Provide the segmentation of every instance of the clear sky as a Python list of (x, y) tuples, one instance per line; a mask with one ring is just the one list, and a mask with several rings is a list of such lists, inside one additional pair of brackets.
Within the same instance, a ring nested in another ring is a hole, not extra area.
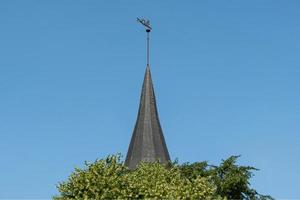
[(300, 198), (299, 182), (300, 145), (300, 1), (295, 0), (203, 1), (142, 1), (56, 0), (46, 1), (0, 0), (0, 192), (0, 198), (48, 198), (57, 193), (55, 186), (58, 182), (66, 179), (76, 166), (81, 167), (85, 160), (90, 161), (116, 153), (126, 154), (136, 118), (146, 59), (144, 30), (136, 21), (136, 17), (149, 17), (153, 27), (151, 46), (151, 67), (160, 118), (168, 147), (172, 159), (179, 158), (180, 162), (208, 161), (212, 164), (219, 164), (221, 160), (232, 155), (242, 155), (238, 164), (252, 165), (260, 169), (252, 180), (253, 187), (263, 194), (269, 194), (277, 198)]

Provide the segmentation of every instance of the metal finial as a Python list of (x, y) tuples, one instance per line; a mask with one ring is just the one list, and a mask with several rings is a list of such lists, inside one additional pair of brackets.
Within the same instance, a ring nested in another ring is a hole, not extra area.
[(151, 25), (150, 27), (150, 22), (149, 20), (137, 18), (137, 21), (143, 25), (146, 29), (147, 35), (147, 66), (151, 65), (149, 64), (150, 56), (150, 38), (149, 34), (152, 29)]

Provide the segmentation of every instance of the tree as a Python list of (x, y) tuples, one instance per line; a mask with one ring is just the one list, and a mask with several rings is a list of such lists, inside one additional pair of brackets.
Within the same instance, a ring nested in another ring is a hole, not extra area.
[(179, 166), (180, 169), (183, 176), (191, 180), (199, 176), (204, 177), (210, 177), (210, 179), (216, 187), (215, 195), (219, 196), (223, 198), (232, 199), (245, 199), (262, 200), (273, 199), (271, 196), (259, 194), (255, 189), (250, 188), (250, 179), (254, 174), (252, 173), (258, 169), (250, 166), (237, 166), (236, 162), (239, 156), (232, 156), (227, 159), (222, 161), (221, 166), (214, 166), (210, 165), (206, 162), (198, 162), (190, 164), (188, 163)]
[(167, 167), (158, 163), (141, 163), (136, 169), (132, 171), (125, 167), (119, 155), (108, 156), (106, 159), (97, 160), (93, 163), (85, 163), (85, 168), (82, 169), (76, 168), (66, 181), (59, 183), (57, 187), (60, 194), (53, 199), (57, 200), (78, 199), (173, 199), (264, 199), (271, 199), (271, 197), (259, 195), (255, 190), (249, 188), (249, 179), (252, 175), (253, 167), (236, 166), (236, 156), (231, 157), (223, 161), (220, 166), (210, 166), (205, 162), (187, 163), (180, 165), (176, 162), (170, 163)]

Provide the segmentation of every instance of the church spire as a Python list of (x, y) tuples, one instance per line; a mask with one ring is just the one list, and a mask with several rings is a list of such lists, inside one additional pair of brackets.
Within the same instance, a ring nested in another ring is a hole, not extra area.
[(151, 29), (149, 22), (148, 21), (147, 26), (141, 22), (147, 22), (141, 20), (140, 22), (147, 27), (147, 65), (144, 78), (140, 100), (138, 115), (126, 158), (125, 163), (130, 169), (134, 169), (140, 162), (153, 162), (158, 161), (162, 163), (166, 163), (171, 160), (167, 148), (159, 120), (154, 91), (151, 75), (149, 63), (149, 33)]

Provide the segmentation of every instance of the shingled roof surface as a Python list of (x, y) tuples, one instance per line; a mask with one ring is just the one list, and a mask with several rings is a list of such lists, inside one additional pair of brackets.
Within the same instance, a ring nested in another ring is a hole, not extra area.
[(126, 158), (125, 163), (130, 169), (134, 169), (141, 161), (146, 162), (153, 162), (158, 161), (162, 163), (167, 163), (170, 159), (163, 133), (159, 120), (154, 91), (151, 75), (150, 68), (147, 64), (143, 85), (140, 100), (138, 115)]

